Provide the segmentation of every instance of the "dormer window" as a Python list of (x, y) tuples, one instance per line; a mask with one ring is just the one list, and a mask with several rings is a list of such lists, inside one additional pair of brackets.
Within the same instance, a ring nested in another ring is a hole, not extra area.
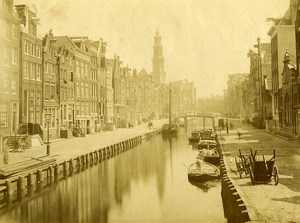
[(6, 0), (4, 1), (5, 7), (5, 9), (7, 13), (12, 14), (13, 10), (13, 4), (11, 0)]

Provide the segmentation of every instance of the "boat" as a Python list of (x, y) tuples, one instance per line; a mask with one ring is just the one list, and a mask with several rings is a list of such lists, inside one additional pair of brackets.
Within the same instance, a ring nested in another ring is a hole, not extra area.
[(193, 130), (191, 133), (191, 135), (188, 140), (189, 140), (190, 144), (191, 143), (199, 142), (200, 138), (200, 131), (198, 130)]
[(220, 175), (219, 169), (214, 165), (201, 160), (197, 160), (197, 161), (189, 166), (188, 171), (188, 179), (191, 180), (199, 182), (203, 182), (212, 180), (217, 179), (219, 179)]
[(172, 110), (171, 105), (172, 107), (171, 87), (171, 83), (170, 81), (169, 92), (169, 120), (168, 124), (164, 124), (162, 127), (162, 136), (177, 136), (178, 131), (179, 129), (179, 125), (176, 123), (172, 122)]
[(198, 144), (198, 149), (212, 149), (217, 148), (217, 142), (214, 140), (200, 140)]
[(204, 149), (202, 150), (202, 154), (204, 161), (215, 165), (219, 165), (220, 163), (220, 157), (218, 152), (216, 148), (212, 149)]
[(200, 130), (200, 139), (203, 140), (214, 140), (215, 138), (215, 136), (212, 129), (204, 129)]
[(162, 135), (177, 135), (179, 127), (177, 126), (179, 125), (173, 124), (164, 124), (162, 128)]

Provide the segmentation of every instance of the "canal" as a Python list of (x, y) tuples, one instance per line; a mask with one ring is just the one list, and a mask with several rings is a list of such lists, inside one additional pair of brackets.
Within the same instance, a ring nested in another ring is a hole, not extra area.
[(190, 120), (187, 131), (182, 127), (177, 138), (163, 139), (160, 135), (144, 143), (113, 158), (100, 163), (87, 170), (65, 180), (45, 192), (2, 213), (0, 217), (0, 222), (22, 222), (26, 223), (45, 222), (170, 222), (226, 222), (224, 215), (221, 197), (221, 185), (219, 181), (209, 182), (202, 184), (193, 184), (188, 181), (187, 174), (187, 167), (194, 162), (198, 152), (188, 144), (188, 138), (192, 129), (203, 125), (199, 120)]

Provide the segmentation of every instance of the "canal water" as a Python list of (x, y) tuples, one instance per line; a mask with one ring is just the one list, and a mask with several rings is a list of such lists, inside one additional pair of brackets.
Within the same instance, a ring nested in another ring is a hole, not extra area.
[(188, 138), (193, 128), (203, 126), (198, 120), (190, 120), (188, 129), (181, 128), (177, 138), (163, 139), (160, 135), (132, 149), (69, 178), (41, 194), (28, 201), (24, 202), (1, 214), (0, 222), (22, 222), (26, 223), (45, 222), (145, 222), (227, 222), (224, 215), (221, 197), (221, 185), (219, 181), (209, 182), (202, 184), (189, 183), (187, 176), (187, 167), (194, 162), (198, 153), (188, 142)]

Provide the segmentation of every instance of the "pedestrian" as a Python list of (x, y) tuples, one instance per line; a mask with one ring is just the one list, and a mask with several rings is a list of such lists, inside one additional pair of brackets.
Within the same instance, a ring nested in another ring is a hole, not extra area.
[(238, 129), (237, 133), (239, 140), (241, 139), (241, 135), (242, 135), (240, 131)]
[(3, 160), (4, 164), (8, 164), (9, 156), (9, 146), (7, 145), (8, 143), (7, 144), (8, 139), (5, 139), (4, 141), (3, 156)]

